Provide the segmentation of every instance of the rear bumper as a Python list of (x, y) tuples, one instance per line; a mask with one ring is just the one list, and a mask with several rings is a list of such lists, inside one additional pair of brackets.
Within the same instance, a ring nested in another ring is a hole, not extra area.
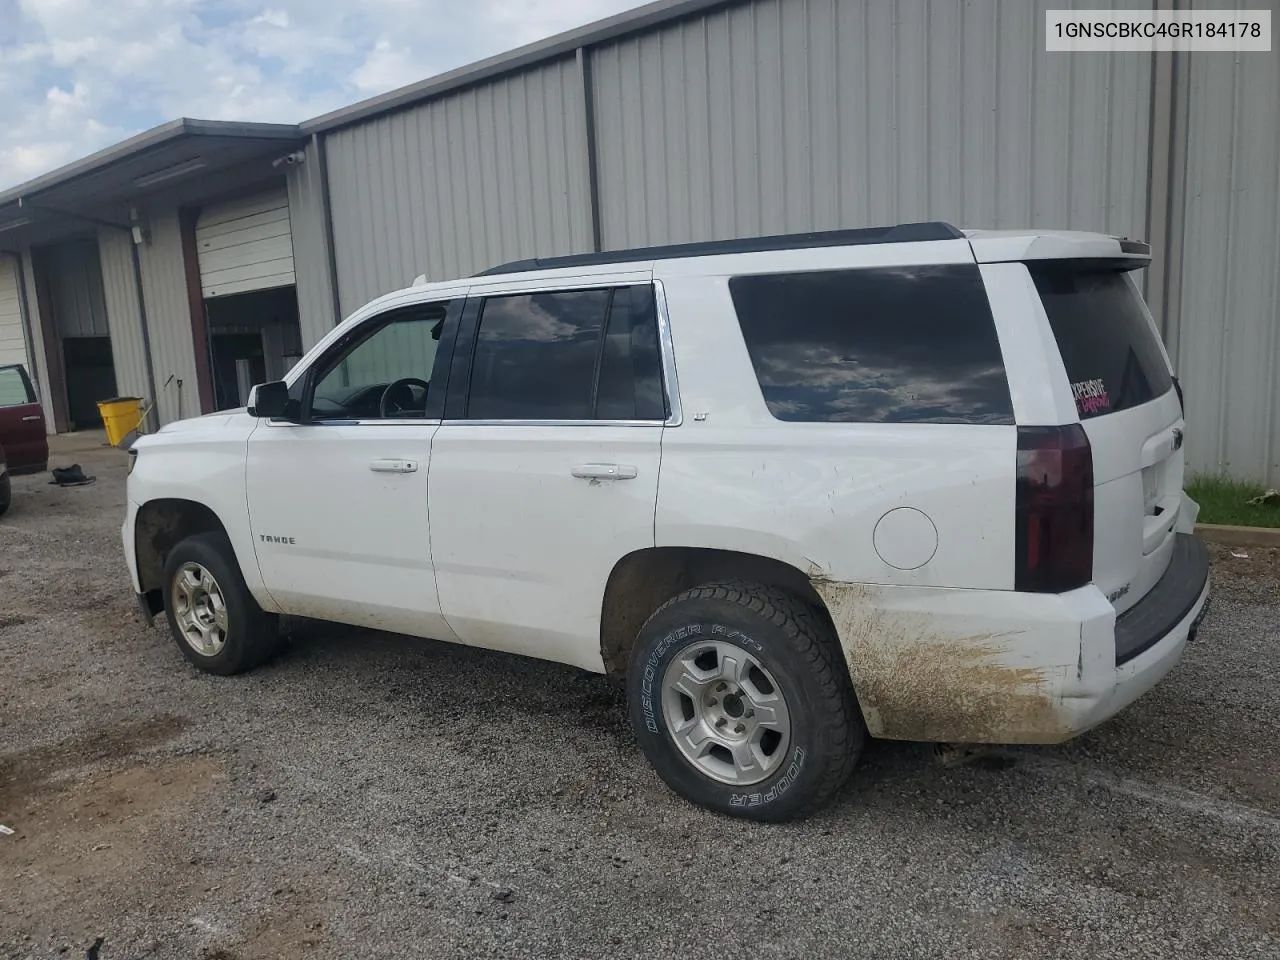
[(1175, 534), (1175, 542), (1169, 565), (1161, 578), (1142, 600), (1117, 618), (1115, 628), (1116, 662), (1118, 666), (1131, 661), (1156, 644), (1173, 631), (1199, 603), (1208, 581), (1209, 559), (1207, 549), (1194, 535)]
[(1115, 679), (1109, 689), (1076, 701), (1071, 712), (1067, 738), (1080, 734), (1107, 720), (1145, 694), (1170, 672), (1180, 659), (1187, 643), (1193, 639), (1209, 598), (1209, 585), (1206, 579), (1187, 613), (1173, 626), (1159, 636), (1141, 652), (1115, 667)]
[(1119, 618), (1101, 590), (1092, 585), (1065, 594), (1047, 595), (997, 591), (813, 583), (832, 614), (869, 733), (893, 739), (971, 743), (1054, 743), (1069, 740), (1108, 719), (1150, 690), (1177, 664), (1205, 609), (1210, 592), (1207, 552), (1190, 534), (1179, 534), (1176, 556), (1181, 558), (1139, 604)]

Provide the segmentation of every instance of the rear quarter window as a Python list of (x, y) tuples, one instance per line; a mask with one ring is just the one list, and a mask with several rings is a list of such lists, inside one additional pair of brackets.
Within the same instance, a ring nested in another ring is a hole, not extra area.
[(989, 303), (976, 264), (956, 264), (742, 276), (730, 279), (730, 291), (744, 338), (767, 407), (775, 418), (786, 421), (916, 423), (1012, 424), (1014, 420), (1007, 380)]
[(1172, 379), (1155, 332), (1135, 291), (1120, 271), (1082, 267), (1066, 262), (1028, 265), (1058, 346), (1081, 419), (1087, 419), (1145, 404), (1172, 389)]

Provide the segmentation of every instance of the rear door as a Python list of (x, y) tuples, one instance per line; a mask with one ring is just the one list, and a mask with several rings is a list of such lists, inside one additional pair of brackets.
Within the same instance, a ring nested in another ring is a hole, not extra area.
[(465, 642), (600, 670), (600, 612), (606, 584), (616, 562), (628, 553), (654, 545), (654, 517), (663, 426), (666, 419), (653, 288), (648, 275), (628, 274), (560, 282), (551, 288), (508, 283), (471, 291), (454, 355), (444, 421), (432, 440), (428, 494), (432, 554), (442, 608), (451, 628)]
[(48, 463), (48, 442), (43, 412), (24, 368), (20, 364), (0, 366), (0, 444), (11, 472), (36, 471), (43, 470)]
[(1094, 581), (1121, 613), (1141, 599), (1160, 578), (1169, 564), (1183, 495), (1184, 466), (1182, 409), (1159, 336), (1130, 273), (1098, 261), (1066, 260), (1027, 263), (1062, 358), (1078, 415), (1091, 444), (1095, 482)]

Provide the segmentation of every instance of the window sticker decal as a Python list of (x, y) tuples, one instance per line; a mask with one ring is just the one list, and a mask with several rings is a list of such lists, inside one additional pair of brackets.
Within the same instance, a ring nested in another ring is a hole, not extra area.
[(1082, 415), (1093, 415), (1110, 409), (1111, 403), (1106, 387), (1102, 379), (1091, 379), (1073, 383), (1071, 385), (1078, 413)]

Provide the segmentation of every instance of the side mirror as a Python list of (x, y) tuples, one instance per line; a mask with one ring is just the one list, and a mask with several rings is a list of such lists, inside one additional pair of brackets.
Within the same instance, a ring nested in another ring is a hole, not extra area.
[(289, 403), (289, 394), (288, 385), (283, 381), (275, 381), (257, 385), (251, 388), (247, 405), (248, 414), (255, 417), (279, 419), (281, 418), (290, 419), (287, 415)]

